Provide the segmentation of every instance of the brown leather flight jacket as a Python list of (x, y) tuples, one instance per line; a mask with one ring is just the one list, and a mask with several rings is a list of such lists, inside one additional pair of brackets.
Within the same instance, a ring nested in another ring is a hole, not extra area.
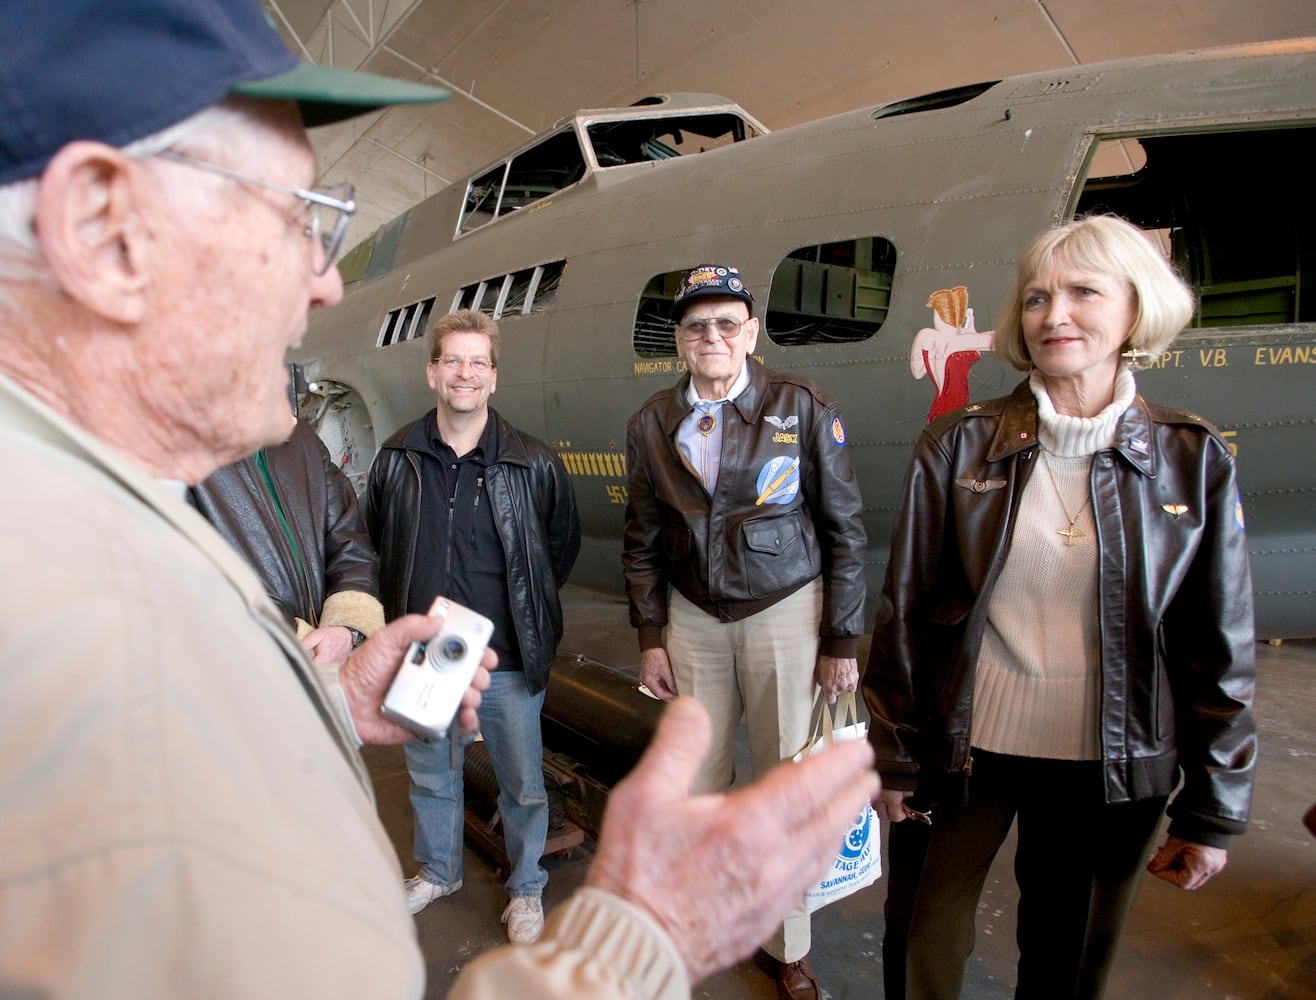
[[(1255, 673), (1251, 579), (1232, 454), (1216, 430), (1199, 417), (1136, 398), (1117, 423), (1113, 444), (1094, 455), (1090, 481), (1097, 536), (1101, 689), (1099, 726), (1107, 803), (1170, 795), (1182, 771), (1184, 785), (1170, 806), (1171, 834), (1220, 847), (1243, 830), (1249, 815), (1257, 739), (1251, 709)], [(1010, 547), (1019, 501), (1038, 455), (1036, 404), (1026, 380), (1010, 396), (971, 405), (926, 427), (909, 463), (862, 691), (872, 717), (869, 735), (885, 787), (935, 799), (971, 771), (970, 738), (974, 676), (992, 592)]]
[(266, 459), (278, 492), (282, 516), (271, 497), (253, 456), (218, 470), (191, 490), (195, 506), (250, 564), (270, 596), (292, 625), (298, 617), (317, 628), (327, 597), (347, 590), (379, 598), (378, 561), (359, 510), (353, 485), (335, 463), (311, 426), (299, 420), (287, 442), (266, 449)]
[[(713, 497), (684, 462), (676, 438), (679, 425), (691, 408), (687, 398), (688, 375), (675, 386), (656, 393), (629, 419), (627, 430), (628, 501), (622, 558), (632, 625), (638, 629), (641, 649), (660, 645), (661, 628), (667, 623), (667, 585), (722, 622), (741, 620), (776, 603), (821, 575), (824, 595), (819, 653), (853, 658), (864, 624), (866, 534), (862, 520), (862, 499), (849, 456), (837, 402), (806, 378), (769, 370), (751, 358), (749, 385), (721, 410), (724, 431), (721, 469)], [(783, 459), (788, 476), (798, 470), (799, 488), (786, 503), (765, 502), (757, 481), (771, 462)]]

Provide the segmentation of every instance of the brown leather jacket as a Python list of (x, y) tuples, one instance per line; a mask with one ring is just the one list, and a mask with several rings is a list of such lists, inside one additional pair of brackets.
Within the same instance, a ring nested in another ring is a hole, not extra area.
[[(691, 408), (687, 398), (688, 375), (675, 386), (656, 393), (627, 422), (628, 499), (623, 557), (631, 624), (640, 630), (641, 649), (659, 645), (661, 628), (667, 623), (667, 585), (723, 622), (740, 620), (778, 602), (821, 574), (824, 594), (820, 653), (853, 658), (864, 624), (866, 534), (862, 521), (862, 499), (849, 457), (837, 402), (808, 379), (767, 369), (751, 358), (749, 386), (724, 409), (723, 465), (713, 498), (684, 463), (676, 441), (678, 425)], [(786, 503), (761, 503), (756, 478), (769, 461), (783, 457), (797, 462), (801, 489)]]
[[(1099, 552), (1099, 623), (1102, 672), (1100, 735), (1108, 803), (1170, 795), (1182, 771), (1184, 785), (1170, 808), (1172, 834), (1195, 842), (1223, 846), (1229, 835), (1241, 833), (1248, 819), (1256, 756), (1252, 592), (1233, 457), (1215, 428), (1196, 416), (1136, 399), (1118, 421), (1113, 445), (1094, 456), (1091, 477)], [(885, 787), (919, 790), (920, 798), (935, 798), (947, 775), (968, 772), (974, 674), (991, 594), (1010, 545), (1020, 495), (1033, 470), (1038, 449), (1036, 403), (1025, 380), (1011, 396), (969, 406), (928, 425), (912, 455), (892, 541), (891, 556), (862, 688), (872, 719), (869, 732)]]
[[(378, 561), (358, 508), (355, 491), (310, 425), (299, 420), (287, 442), (266, 449), (266, 459), (280, 499), (282, 518), (272, 499), (253, 456), (219, 469), (192, 490), (193, 503), (208, 521), (239, 551), (256, 572), (266, 590), (291, 623), (300, 618), (315, 628), (322, 624), (343, 624), (369, 634), (383, 622), (379, 609)], [(327, 598), (340, 592), (368, 595), (371, 610), (362, 620), (320, 621)]]

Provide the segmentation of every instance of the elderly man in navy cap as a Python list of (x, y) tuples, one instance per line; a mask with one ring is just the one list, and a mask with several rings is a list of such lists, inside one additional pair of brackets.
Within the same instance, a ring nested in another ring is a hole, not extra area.
[[(735, 731), (742, 714), (746, 718), (753, 771), (757, 776), (799, 752), (808, 740), (815, 682), (829, 701), (858, 686), (857, 641), (863, 631), (865, 534), (860, 491), (845, 448), (846, 436), (838, 404), (808, 379), (767, 369), (752, 357), (760, 331), (751, 296), (736, 268), (709, 263), (684, 274), (674, 299), (676, 348), (689, 373), (673, 388), (655, 393), (629, 421), (627, 433), (628, 501), (623, 559), (632, 623), (639, 631), (642, 682), (662, 700), (692, 694), (711, 714), (714, 732), (712, 747), (692, 785), (695, 793), (722, 792), (733, 785)], [(777, 962), (779, 996), (815, 1000), (820, 994), (809, 958), (810, 918), (798, 908), (764, 947)], [(759, 863), (759, 854), (743, 859), (747, 868)]]
[[(291, 431), (283, 354), (302, 337), (308, 309), (335, 305), (343, 289), (333, 264), (354, 206), (350, 188), (319, 188), (304, 126), (403, 101), (435, 101), (441, 90), (297, 64), (252, 0), (0, 0), (0, 340), (0, 540), (6, 578), (0, 596), (0, 987), (4, 996), (128, 998), (412, 998), (423, 995), (425, 974), (393, 849), (378, 821), (357, 744), (409, 738), (379, 715), (380, 702), (409, 644), (435, 635), (435, 619), (410, 614), (378, 630), (340, 665), (316, 669), (247, 566), (181, 497), (189, 484)], [(876, 788), (870, 758), (848, 751), (722, 801), (693, 800), (670, 791), (706, 738), (706, 719), (691, 702), (666, 713), (651, 756), (616, 794), (588, 887), (561, 908), (536, 948), (489, 953), (466, 970), (454, 996), (684, 996), (692, 981), (738, 958), (823, 866), (856, 803)], [(780, 820), (771, 845), (781, 857), (746, 894), (740, 874), (720, 871), (715, 861), (763, 826), (763, 814)], [(489, 654), (458, 714), (469, 730), (495, 658)], [(818, 809), (838, 789), (839, 804)]]

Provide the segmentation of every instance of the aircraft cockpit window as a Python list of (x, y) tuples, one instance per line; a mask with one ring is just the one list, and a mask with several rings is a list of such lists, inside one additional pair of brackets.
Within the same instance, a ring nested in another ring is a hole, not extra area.
[(556, 193), (580, 181), (585, 174), (586, 163), (574, 130), (567, 129), (555, 133), (506, 162), (495, 167), (478, 176), (469, 183), (458, 232), (465, 233), (481, 227), (494, 220)]
[(565, 130), (557, 133), (515, 157), (511, 162), (498, 215), (502, 216), (555, 193), (578, 182), (585, 173), (585, 162), (575, 131)]
[[(765, 332), (774, 344), (785, 346), (852, 343), (869, 339), (879, 330), (887, 314), (896, 260), (895, 245), (880, 236), (801, 247), (786, 256), (776, 267), (763, 316)], [(644, 358), (671, 357), (677, 355), (672, 318), (672, 303), (682, 270), (655, 275), (647, 284), (639, 300), (633, 332), (634, 353)]]
[(1074, 210), (1077, 215), (1110, 212), (1120, 215), (1149, 231), (1194, 290), (1198, 301), (1192, 326), (1201, 328), (1258, 326), (1316, 322), (1316, 199), (1309, 179), (1309, 151), (1316, 143), (1316, 126), (1112, 138), (1099, 143), (1092, 154), (1088, 174)]
[(760, 132), (739, 115), (727, 112), (714, 112), (662, 118), (631, 118), (622, 120), (594, 122), (587, 126), (587, 133), (599, 166), (606, 167), (657, 161), (706, 152), (757, 136)]
[(478, 177), (469, 184), (459, 231), (466, 232), (481, 227), (496, 217), (499, 198), (506, 169), (506, 163), (499, 166)]

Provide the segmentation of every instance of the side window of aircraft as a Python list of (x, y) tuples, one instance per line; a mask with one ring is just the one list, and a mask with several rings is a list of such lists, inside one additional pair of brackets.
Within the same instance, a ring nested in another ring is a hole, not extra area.
[(586, 164), (576, 133), (568, 128), (557, 132), (518, 154), (509, 161), (483, 172), (469, 183), (458, 233), (468, 232), (553, 194), (577, 182), (584, 176)]
[(477, 309), (497, 320), (506, 315), (527, 315), (545, 311), (555, 300), (565, 261), (555, 261), (478, 282), (461, 288), (454, 298), (452, 310)]
[(650, 279), (640, 296), (633, 331), (633, 347), (636, 354), (642, 357), (676, 357), (674, 326), (672, 320), (672, 305), (679, 282), (684, 270), (659, 273)]
[(866, 237), (858, 239), (804, 247), (786, 256), (774, 271), (766, 315), (767, 334), (773, 343), (783, 346), (861, 342), (871, 337), (879, 330), (887, 315), (896, 260), (895, 245), (882, 237)]
[(424, 335), (435, 301), (435, 296), (393, 310), (388, 313), (380, 329), (377, 346), (384, 347), (416, 338)]
[[(877, 332), (886, 318), (896, 260), (895, 245), (882, 237), (865, 237), (857, 239), (803, 247), (788, 254), (775, 268), (766, 309), (765, 331), (773, 343), (783, 346), (848, 343), (866, 340)], [(676, 355), (671, 305), (683, 270), (654, 275), (640, 295), (633, 333), (633, 348), (640, 357), (672, 357)]]
[(1316, 147), (1316, 126), (1122, 137), (1099, 142), (1076, 206), (1076, 215), (1113, 211), (1156, 235), (1165, 253), (1195, 290), (1198, 301), (1193, 327), (1237, 327), (1316, 322), (1316, 199), (1310, 177), (1310, 150)]

